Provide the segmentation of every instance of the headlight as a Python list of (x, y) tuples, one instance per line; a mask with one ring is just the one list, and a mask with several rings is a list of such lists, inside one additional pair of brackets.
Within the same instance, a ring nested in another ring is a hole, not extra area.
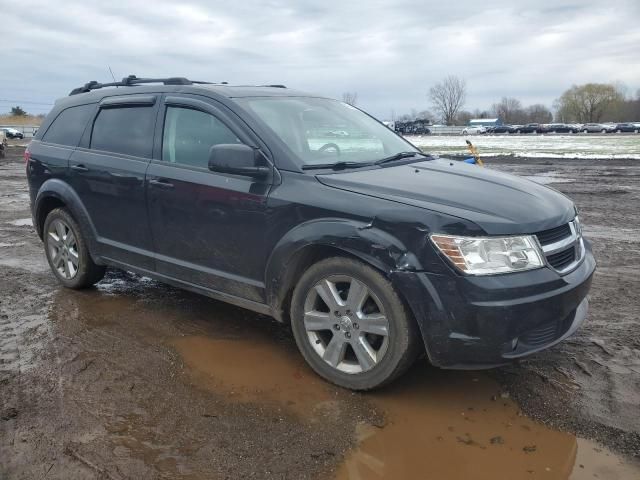
[(545, 264), (541, 250), (535, 237), (531, 236), (485, 237), (462, 237), (433, 234), (431, 239), (440, 251), (462, 272), (473, 275), (485, 275), (523, 271), (543, 267)]
[(573, 221), (574, 229), (575, 227), (575, 232), (578, 237), (582, 237), (582, 225), (578, 216), (579, 215), (576, 215)]

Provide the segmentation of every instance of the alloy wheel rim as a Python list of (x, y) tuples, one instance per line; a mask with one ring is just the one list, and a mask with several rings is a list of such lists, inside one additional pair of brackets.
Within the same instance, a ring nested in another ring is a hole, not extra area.
[(53, 267), (59, 275), (68, 280), (75, 277), (79, 268), (79, 256), (76, 236), (70, 227), (62, 220), (56, 218), (49, 226), (47, 233), (47, 240), (49, 255)]
[(389, 341), (389, 322), (381, 302), (373, 292), (361, 281), (347, 275), (333, 275), (323, 279), (314, 285), (307, 294), (304, 306), (304, 325), (310, 345), (319, 357), (332, 367), (344, 373), (353, 374), (363, 373), (372, 369), (382, 360), (388, 349)]

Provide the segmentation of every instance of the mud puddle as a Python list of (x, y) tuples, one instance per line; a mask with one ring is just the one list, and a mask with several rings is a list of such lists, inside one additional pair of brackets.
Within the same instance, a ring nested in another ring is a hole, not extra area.
[(330, 387), (318, 377), (297, 357), (297, 353), (289, 348), (280, 348), (272, 342), (251, 338), (251, 344), (227, 339), (214, 339), (196, 336), (181, 338), (171, 343), (179, 351), (192, 373), (195, 383), (218, 392), (223, 392), (231, 399), (242, 402), (257, 402), (284, 405), (300, 416), (308, 418), (331, 402), (333, 396)]
[[(364, 410), (372, 410), (382, 414), (380, 421), (356, 421), (354, 435), (358, 446), (348, 453), (336, 472), (335, 478), (339, 480), (418, 478), (517, 478), (575, 479), (588, 478), (611, 479), (640, 479), (640, 467), (629, 463), (602, 447), (569, 434), (551, 430), (523, 416), (516, 405), (497, 383), (484, 374), (436, 370), (420, 361), (405, 378), (384, 391), (355, 396)], [(277, 403), (313, 422), (316, 417), (341, 408), (340, 397), (348, 394), (327, 384), (314, 375), (294, 350), (281, 348), (266, 339), (213, 339), (200, 336), (188, 336), (170, 342), (183, 356), (190, 377), (196, 386), (226, 394), (228, 399), (242, 402)]]
[(343, 480), (410, 478), (462, 478), (491, 479), (502, 478), (517, 479), (521, 478), (574, 479), (589, 478), (612, 479), (640, 479), (640, 466), (630, 464), (603, 448), (567, 433), (551, 430), (523, 416), (518, 407), (498, 385), (487, 377), (478, 373), (442, 371), (417, 367), (393, 389), (367, 396), (372, 403), (385, 412), (386, 425), (382, 430), (362, 423), (358, 428), (359, 446), (349, 454), (339, 470), (336, 479)]

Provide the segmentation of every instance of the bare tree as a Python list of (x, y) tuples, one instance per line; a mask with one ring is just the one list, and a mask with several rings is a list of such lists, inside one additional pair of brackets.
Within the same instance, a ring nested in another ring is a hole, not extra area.
[(349, 104), (347, 105), (356, 106), (357, 102), (358, 95), (357, 92), (344, 92), (342, 96), (343, 102)]
[(544, 105), (540, 104), (534, 104), (526, 108), (526, 114), (528, 118), (528, 122), (533, 123), (539, 123), (543, 124), (547, 123), (551, 123), (553, 119), (553, 115), (551, 111)]
[(497, 103), (493, 104), (492, 109), (493, 115), (494, 115), (505, 123), (510, 124), (522, 123), (523, 121), (524, 113), (522, 104), (518, 99), (510, 97), (504, 97)]
[(458, 125), (466, 125), (468, 124), (470, 120), (474, 118), (473, 113), (465, 110), (460, 110), (457, 115), (455, 120), (455, 124)]
[(441, 117), (444, 123), (448, 125), (453, 123), (459, 110), (463, 107), (466, 100), (466, 83), (464, 79), (460, 79), (456, 76), (451, 75), (429, 89), (429, 95), (433, 108)]

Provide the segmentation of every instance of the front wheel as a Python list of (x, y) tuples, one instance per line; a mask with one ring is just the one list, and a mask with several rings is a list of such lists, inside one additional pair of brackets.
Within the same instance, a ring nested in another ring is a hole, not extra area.
[(304, 273), (293, 293), (291, 312), (292, 329), (299, 349), (307, 362), (320, 376), (337, 385), (354, 390), (369, 390), (391, 382), (410, 367), (419, 351), (419, 335), (414, 320), (390, 282), (376, 270), (358, 261), (341, 257), (333, 257), (315, 264)]
[(70, 213), (65, 208), (58, 208), (51, 211), (46, 218), (44, 226), (44, 243), (46, 256), (51, 269), (60, 283), (69, 288), (76, 289), (87, 288), (102, 279), (105, 273), (105, 267), (95, 264), (90, 255), (84, 238), (77, 223)]

